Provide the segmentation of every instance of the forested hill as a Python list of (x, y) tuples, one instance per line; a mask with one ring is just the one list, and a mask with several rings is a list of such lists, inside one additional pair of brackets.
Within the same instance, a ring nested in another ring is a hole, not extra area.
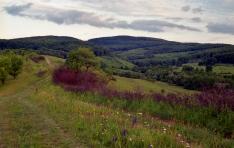
[[(4, 50), (5, 49), (24, 49), (36, 51), (40, 53), (45, 54), (53, 55), (61, 57), (66, 57), (67, 54), (70, 50), (75, 49), (81, 47), (91, 47), (87, 42), (75, 38), (63, 36), (37, 36), (35, 37), (31, 37), (14, 39), (6, 40), (0, 40), (0, 49)], [(103, 49), (92, 46), (93, 49), (96, 54), (98, 55), (102, 55), (106, 53), (107, 52)]]
[(222, 44), (210, 44), (188, 43), (183, 43), (154, 38), (143, 37), (121, 36), (107, 37), (92, 39), (87, 41), (83, 41), (75, 38), (70, 37), (58, 36), (39, 36), (37, 37), (32, 37), (15, 39), (7, 40), (0, 40), (0, 49), (24, 49), (36, 51), (40, 53), (45, 54), (53, 55), (65, 58), (67, 54), (70, 50), (78, 48), (82, 46), (89, 47), (93, 49), (96, 55), (101, 56), (105, 55), (108, 56), (114, 56), (132, 63), (139, 66), (166, 65), (179, 65), (184, 63), (193, 62), (204, 62), (208, 61), (222, 63), (230, 63), (234, 64), (234, 45)]
[(225, 44), (191, 43), (183, 43), (153, 38), (140, 37), (122, 36), (117, 36), (113, 37), (108, 37), (92, 39), (87, 42), (100, 47), (102, 47), (110, 50), (114, 55), (119, 57), (141, 67), (143, 66), (164, 65), (179, 65), (190, 62), (204, 62), (208, 61), (222, 63), (230, 63), (234, 64), (234, 45)]
[(113, 51), (124, 51), (141, 48), (148, 50), (152, 50), (157, 53), (158, 52), (165, 52), (180, 51), (197, 50), (204, 49), (221, 47), (228, 46), (230, 45), (225, 44), (209, 44), (189, 43), (183, 43), (177, 42), (154, 38), (144, 37), (123, 36), (122, 36), (116, 36), (112, 37), (107, 37), (92, 39), (88, 41), (90, 43), (107, 48)]

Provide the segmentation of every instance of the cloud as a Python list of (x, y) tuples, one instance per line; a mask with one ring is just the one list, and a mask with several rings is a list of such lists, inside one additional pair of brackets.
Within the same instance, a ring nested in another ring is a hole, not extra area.
[(207, 26), (209, 32), (218, 33), (229, 34), (234, 35), (234, 24), (229, 24), (215, 23), (209, 23)]
[(8, 6), (4, 8), (9, 14), (15, 15), (19, 15), (20, 14), (25, 10), (29, 9), (32, 5), (32, 3), (27, 3), (29, 4), (21, 5), (16, 5)]
[(199, 29), (187, 26), (181, 25), (176, 24), (164, 21), (152, 20), (138, 20), (136, 21), (135, 21), (128, 25), (130, 29), (131, 28), (138, 30), (145, 30), (151, 32), (159, 32), (164, 30), (164, 28), (177, 28), (183, 30), (198, 31), (198, 32), (202, 30), (199, 30)]
[(198, 23), (202, 22), (202, 19), (199, 17), (195, 17), (190, 19), (193, 20), (191, 21)]
[(198, 13), (202, 13), (204, 10), (200, 7), (196, 8), (194, 8), (193, 7), (192, 12), (196, 14)]
[(187, 12), (192, 8), (188, 5), (184, 6), (180, 9), (183, 11)]
[(126, 20), (117, 20), (114, 18), (106, 18), (103, 16), (97, 15), (94, 13), (76, 10), (70, 9), (64, 9), (58, 8), (39, 5), (36, 5), (29, 3), (25, 5), (13, 5), (6, 7), (5, 6), (5, 11), (9, 14), (16, 16), (20, 16), (32, 18), (34, 19), (45, 20), (56, 23), (57, 24), (63, 24), (67, 25), (74, 24), (86, 24), (97, 27), (113, 28), (117, 28), (130, 29), (143, 31), (154, 32), (163, 32), (168, 28), (174, 28), (183, 30), (196, 31), (202, 31), (198, 29), (193, 27), (178, 24), (167, 22), (167, 21), (151, 19), (149, 20), (135, 20), (131, 22), (127, 22)]

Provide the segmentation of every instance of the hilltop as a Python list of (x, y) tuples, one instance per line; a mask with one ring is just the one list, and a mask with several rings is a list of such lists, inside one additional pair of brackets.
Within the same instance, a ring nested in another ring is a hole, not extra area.
[(224, 58), (232, 59), (234, 54), (234, 46), (227, 44), (217, 44), (183, 43), (154, 38), (144, 37), (122, 36), (106, 37), (91, 39), (87, 41), (83, 41), (75, 38), (62, 36), (40, 36), (36, 37), (31, 37), (15, 39), (5, 40), (0, 40), (0, 49), (25, 49), (40, 52), (38, 53), (53, 55), (64, 58), (66, 58), (67, 53), (73, 49), (76, 49), (80, 47), (91, 47), (94, 51), (96, 55), (101, 56), (116, 57), (129, 62), (140, 67), (146, 66), (157, 65), (175, 65), (187, 63), (192, 62), (199, 62), (204, 60), (210, 57), (215, 57), (219, 63), (234, 63), (232, 60), (225, 60)]

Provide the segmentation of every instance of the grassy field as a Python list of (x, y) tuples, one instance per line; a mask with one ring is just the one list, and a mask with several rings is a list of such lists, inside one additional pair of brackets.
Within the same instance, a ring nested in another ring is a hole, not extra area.
[(196, 91), (194, 91), (184, 89), (181, 87), (175, 86), (162, 82), (158, 81), (152, 82), (146, 80), (138, 79), (129, 78), (116, 76), (115, 75), (116, 81), (111, 82), (111, 86), (119, 90), (138, 90), (136, 89), (148, 92), (161, 92), (162, 90), (166, 92), (173, 93), (191, 93)]
[(224, 64), (218, 64), (214, 66), (213, 71), (217, 73), (228, 74), (234, 74), (234, 65)]
[[(218, 74), (234, 74), (234, 65), (228, 64), (217, 64), (213, 66), (213, 72), (217, 73)], [(187, 63), (189, 64), (185, 64), (183, 65), (188, 65), (193, 67), (195, 68), (204, 69), (205, 71), (205, 66), (199, 66), (198, 63)], [(176, 71), (181, 71), (182, 69), (182, 67), (180, 67), (176, 69), (178, 70)]]
[(103, 57), (99, 60), (102, 60), (108, 67), (112, 68), (116, 68), (120, 69), (122, 67), (126, 67), (130, 68), (130, 69), (134, 67), (134, 64), (133, 64), (129, 62), (116, 57), (104, 57), (106, 56)]
[[(52, 70), (62, 61), (56, 58), (50, 57), (46, 57), (46, 61), (37, 64), (30, 61), (26, 62), (24, 72), (15, 80), (11, 80), (5, 85), (0, 87), (0, 147), (132, 147), (137, 148), (146, 147), (144, 148), (153, 147), (171, 148), (190, 147), (221, 147), (230, 146), (232, 141), (221, 137), (210, 132), (206, 129), (192, 126), (176, 121), (165, 121), (160, 119), (138, 111), (130, 112), (122, 109), (100, 104), (93, 102), (97, 96), (90, 94), (75, 93), (65, 92), (61, 87), (53, 85), (50, 75)], [(37, 77), (35, 73), (45, 69), (47, 73), (42, 77)], [(150, 88), (144, 88), (150, 90), (155, 87), (153, 83)], [(137, 118), (137, 122), (133, 126), (133, 119)], [(132, 80), (139, 84), (143, 82), (137, 80)], [(118, 81), (124, 78), (117, 78)], [(148, 82), (144, 82), (146, 86)]]

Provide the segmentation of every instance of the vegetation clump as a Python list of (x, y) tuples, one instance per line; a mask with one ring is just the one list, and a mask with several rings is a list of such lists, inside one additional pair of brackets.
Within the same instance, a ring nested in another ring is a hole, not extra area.
[(18, 76), (22, 69), (23, 65), (23, 61), (21, 56), (17, 55), (14, 53), (7, 53), (0, 55), (0, 79), (2, 84), (4, 84), (8, 76), (9, 75), (13, 77), (14, 79)]
[(88, 48), (80, 48), (75, 50), (74, 50), (70, 52), (66, 61), (66, 65), (71, 69), (78, 71), (82, 70), (82, 68), (85, 68), (87, 72), (89, 69), (90, 68), (94, 68), (98, 67), (99, 63), (99, 62), (92, 50)]
[[(53, 79), (55, 83), (60, 85), (66, 90), (77, 92), (93, 92), (97, 95), (100, 95), (102, 99), (96, 101), (105, 103), (110, 102), (105, 100), (110, 100), (114, 102), (114, 106), (122, 107), (124, 109), (132, 109), (137, 110), (141, 108), (146, 112), (155, 115), (168, 119), (175, 119), (194, 124), (195, 125), (204, 126), (211, 130), (222, 134), (227, 137), (232, 137), (229, 135), (233, 135), (234, 128), (232, 125), (234, 117), (233, 118), (234, 102), (234, 92), (232, 89), (228, 89), (224, 87), (219, 87), (205, 90), (201, 92), (193, 94), (161, 93), (152, 92), (150, 93), (146, 93), (140, 90), (130, 91), (121, 91), (108, 87), (108, 81), (102, 76), (98, 75), (95, 68), (97, 65), (92, 66), (93, 70), (89, 72), (84, 61), (88, 59), (82, 60), (86, 56), (77, 55), (79, 50), (71, 53), (67, 61), (65, 66), (58, 69), (54, 71), (53, 75)], [(194, 72), (193, 68), (187, 66), (183, 70), (188, 76), (190, 72)], [(188, 84), (196, 86), (194, 83), (188, 82)], [(122, 100), (122, 103), (118, 103), (117, 99), (118, 100)], [(160, 73), (159, 77), (163, 78), (162, 76)], [(163, 73), (168, 71), (162, 71)]]

